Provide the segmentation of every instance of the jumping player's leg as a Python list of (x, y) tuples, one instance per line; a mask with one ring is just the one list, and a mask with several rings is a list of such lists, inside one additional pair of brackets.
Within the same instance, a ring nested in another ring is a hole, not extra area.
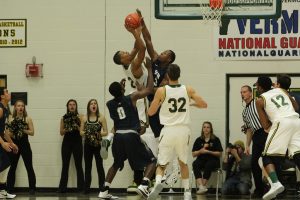
[(114, 139), (114, 141), (112, 145), (112, 153), (114, 158), (114, 162), (112, 166), (109, 169), (106, 176), (104, 185), (100, 190), (98, 197), (102, 199), (114, 199), (118, 198), (114, 196), (110, 194), (109, 193), (109, 189), (114, 178), (116, 174), (119, 169), (122, 170), (124, 166), (124, 162), (127, 158), (125, 151), (124, 143), (124, 139), (125, 139), (122, 134), (115, 134)]

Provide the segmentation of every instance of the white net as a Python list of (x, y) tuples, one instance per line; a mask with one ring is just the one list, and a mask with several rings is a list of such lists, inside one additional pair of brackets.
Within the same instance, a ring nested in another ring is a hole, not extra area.
[(205, 3), (200, 3), (200, 10), (202, 17), (203, 15), (203, 20), (206, 22), (210, 22), (215, 20), (217, 21), (219, 26), (222, 26), (221, 17), (222, 19), (222, 12), (224, 7), (224, 3), (223, 0), (210, 0), (209, 4)]

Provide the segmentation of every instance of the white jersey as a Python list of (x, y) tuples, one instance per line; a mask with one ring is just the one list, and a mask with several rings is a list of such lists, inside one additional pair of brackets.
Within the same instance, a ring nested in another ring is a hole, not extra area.
[(295, 112), (294, 108), (290, 99), (286, 92), (282, 89), (280, 88), (276, 88), (266, 92), (261, 95), (263, 97), (265, 105), (265, 110), (268, 116), (269, 120), (273, 123), (273, 122), (286, 117), (290, 117), (292, 116), (299, 117), (298, 113)]
[(165, 88), (165, 98), (161, 106), (161, 108), (159, 114), (161, 124), (166, 125), (186, 125), (190, 124), (190, 109), (189, 105), (190, 103), (190, 99), (188, 95), (186, 87), (183, 85), (167, 85), (163, 88)]
[[(142, 85), (146, 86), (147, 82), (148, 75), (148, 71), (144, 65), (141, 65), (143, 73), (143, 75), (138, 79), (135, 78), (132, 73), (131, 69), (131, 65), (127, 68), (129, 69), (125, 69), (123, 66), (123, 70), (126, 76), (128, 82), (126, 84), (126, 91), (129, 91), (127, 92), (132, 93), (137, 90), (135, 83), (136, 82), (137, 82), (141, 85)], [(136, 105), (138, 111), (139, 119), (143, 121), (145, 123), (147, 122), (146, 117), (147, 112), (148, 104), (147, 98), (145, 98), (137, 100)]]
[(123, 66), (123, 70), (126, 76), (127, 80), (130, 82), (126, 84), (126, 91), (127, 89), (129, 93), (131, 93), (137, 90), (136, 87), (135, 83), (136, 81), (141, 85), (147, 86), (146, 85), (147, 83), (148, 71), (144, 65), (141, 65), (143, 73), (143, 75), (138, 79), (136, 79), (132, 73), (131, 65), (127, 68), (129, 69), (125, 69)]

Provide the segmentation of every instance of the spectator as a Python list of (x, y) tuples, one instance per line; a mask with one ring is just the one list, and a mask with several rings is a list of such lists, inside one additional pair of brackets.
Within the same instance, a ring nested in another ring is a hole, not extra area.
[(202, 126), (201, 136), (196, 139), (193, 146), (192, 153), (193, 157), (197, 157), (193, 164), (193, 169), (197, 183), (198, 187), (197, 194), (204, 194), (207, 190), (207, 182), (211, 175), (212, 171), (220, 167), (220, 157), (223, 150), (219, 138), (215, 136), (213, 132), (213, 128), (211, 122), (205, 121)]
[(25, 103), (21, 100), (17, 100), (14, 105), (13, 113), (8, 119), (7, 130), (14, 143), (18, 146), (19, 150), (18, 153), (9, 153), (11, 164), (8, 174), (7, 183), (7, 188), (10, 193), (13, 192), (14, 188), (16, 175), (16, 171), (18, 163), (20, 156), (22, 156), (24, 163), (25, 167), (27, 171), (29, 183), (29, 190), (30, 194), (34, 194), (36, 187), (36, 178), (35, 173), (33, 167), (32, 156), (32, 152), (28, 137), (29, 136), (34, 136), (34, 128), (32, 119), (28, 115), (25, 107)]
[(105, 116), (99, 111), (98, 103), (96, 99), (90, 99), (87, 105), (87, 113), (81, 121), (80, 134), (85, 137), (84, 144), (84, 152), (85, 170), (85, 174), (84, 181), (85, 179), (84, 193), (87, 194), (90, 192), (90, 188), (92, 179), (91, 172), (92, 174), (92, 168), (93, 156), (95, 159), (98, 176), (98, 184), (100, 189), (103, 184), (104, 186), (105, 174), (103, 164), (103, 160), (100, 154), (101, 146), (100, 144), (103, 136), (106, 136), (108, 133), (107, 128), (107, 124)]
[(222, 190), (222, 194), (225, 195), (241, 194), (242, 195), (250, 194), (250, 190), (252, 186), (251, 175), (251, 155), (244, 153), (245, 147), (244, 142), (243, 142), (239, 140), (234, 143), (234, 145), (229, 144), (226, 150), (223, 162), (223, 169), (226, 170), (226, 180), (223, 185)]
[(77, 188), (78, 192), (84, 190), (84, 177), (82, 165), (83, 150), (82, 143), (82, 138), (80, 134), (80, 116), (78, 112), (77, 101), (73, 99), (69, 99), (67, 103), (67, 111), (65, 115), (61, 118), (60, 125), (60, 136), (64, 136), (62, 144), (61, 152), (62, 158), (62, 167), (61, 176), (58, 193), (65, 193), (67, 190), (68, 177), (70, 160), (72, 154), (74, 159), (77, 175)]

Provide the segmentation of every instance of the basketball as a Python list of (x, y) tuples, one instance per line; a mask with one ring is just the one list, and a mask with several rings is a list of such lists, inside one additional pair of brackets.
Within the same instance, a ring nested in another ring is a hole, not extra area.
[(125, 19), (125, 24), (129, 27), (135, 29), (139, 27), (140, 25), (140, 18), (138, 14), (136, 13), (130, 13), (132, 14), (128, 14)]

